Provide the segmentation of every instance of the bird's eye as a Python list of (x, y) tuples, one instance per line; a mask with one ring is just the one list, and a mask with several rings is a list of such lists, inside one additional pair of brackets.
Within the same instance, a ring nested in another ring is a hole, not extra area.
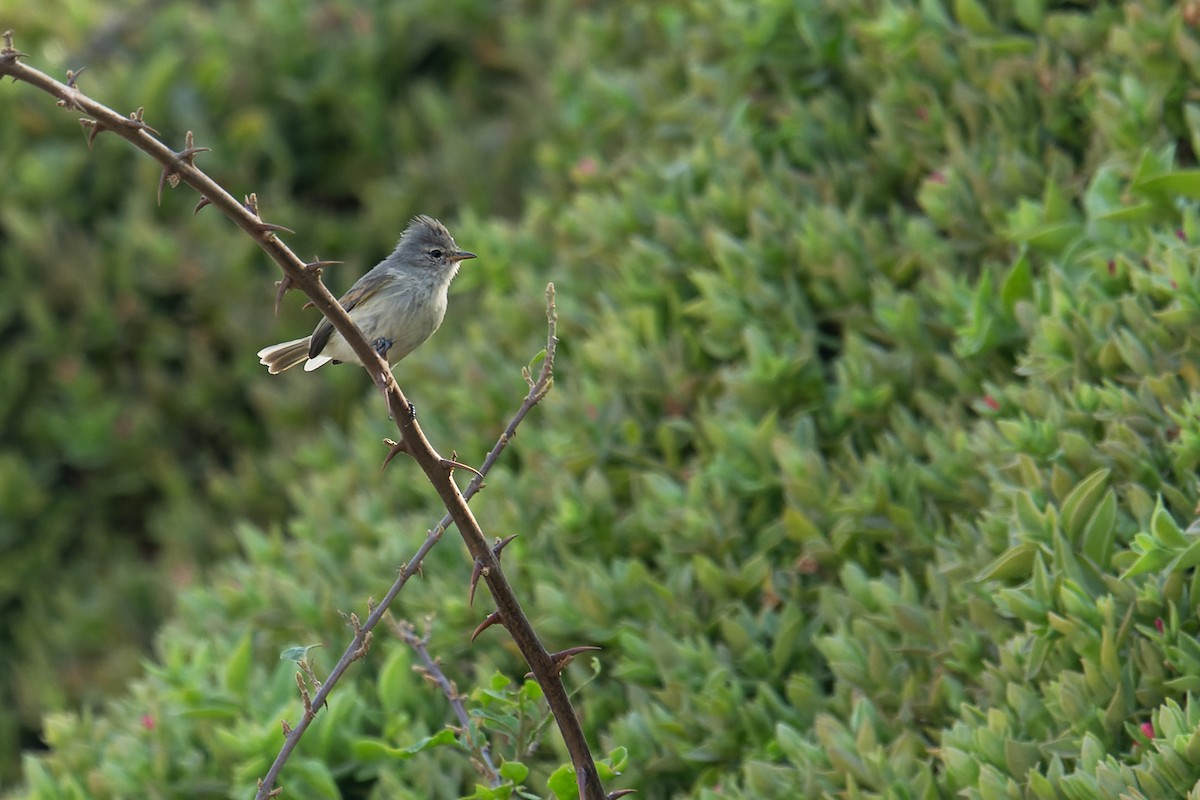
[(435, 248), (429, 251), (429, 255), (436, 259), (441, 258), (443, 254), (443, 250)]

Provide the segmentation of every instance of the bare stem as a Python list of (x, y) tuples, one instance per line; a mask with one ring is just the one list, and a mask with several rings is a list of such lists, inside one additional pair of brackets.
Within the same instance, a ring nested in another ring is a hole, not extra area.
[(472, 737), (471, 720), (455, 683), (446, 676), (438, 660), (431, 655), (428, 649), (428, 644), (430, 636), (427, 623), (425, 634), (418, 636), (413, 625), (406, 621), (395, 622), (392, 626), (397, 635), (416, 652), (422, 664), (419, 671), (436, 686), (448, 700), (461, 728), (463, 740), (475, 757), (476, 765), (487, 778), (490, 786), (494, 788), (500, 785), (502, 781), (499, 771), (492, 761), (487, 740), (481, 734), (478, 742)]

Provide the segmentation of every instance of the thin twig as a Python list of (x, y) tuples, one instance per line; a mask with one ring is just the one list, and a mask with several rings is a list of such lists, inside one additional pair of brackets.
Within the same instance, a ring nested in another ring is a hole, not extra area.
[[(546, 286), (547, 320), (548, 334), (545, 355), (536, 381), (526, 379), (530, 388), (520, 407), (508, 424), (496, 443), (486, 456), (476, 475), (463, 491), (462, 496), (468, 501), (483, 488), (485, 476), (496, 462), (503, 451), (516, 435), (518, 427), (527, 415), (549, 392), (553, 384), (553, 371), (558, 341), (556, 333), (557, 327), (557, 312), (555, 300), (555, 288), (552, 282)], [(445, 531), (453, 520), (451, 514), (447, 513), (433, 530), (438, 531)]]
[[(396, 423), (409, 455), (414, 459), (441, 498), (473, 558), (482, 565), (484, 577), (504, 625), (538, 681), (557, 722), (576, 773), (580, 797), (586, 800), (603, 800), (605, 795), (585, 738), (553, 660), (525, 615), (483, 532), (440, 455), (433, 448), (417, 424), (409, 402), (397, 384), (386, 361), (371, 346), (330, 291), (277, 236), (282, 227), (263, 221), (256, 212), (246, 207), (193, 163), (195, 155), (203, 150), (188, 142), (184, 150), (176, 153), (156, 138), (137, 112), (127, 118), (90, 98), (75, 85), (78, 72), (69, 73), (67, 85), (20, 62), (23, 55), (13, 47), (10, 33), (0, 51), (0, 74), (29, 84), (57, 98), (61, 107), (81, 112), (95, 121), (89, 134), (101, 129), (121, 136), (160, 162), (169, 185), (178, 180), (193, 188), (253, 238), (344, 338), (378, 387), (385, 393), (389, 412)], [(292, 731), (272, 771), (261, 780), (256, 799), (263, 800), (273, 795), (277, 769), (298, 742), (297, 730)], [(351, 660), (364, 654), (369, 642), (370, 630), (356, 630)], [(426, 542), (430, 548), (440, 534), (431, 532)], [(339, 676), (349, 664), (339, 661)], [(328, 680), (317, 697), (331, 684)], [(429, 549), (423, 544), (421, 556)]]
[(446, 676), (438, 660), (431, 655), (428, 649), (430, 634), (428, 621), (424, 635), (418, 636), (413, 625), (405, 620), (392, 623), (393, 629), (397, 636), (415, 651), (422, 663), (422, 667), (414, 667), (436, 686), (447, 699), (459, 723), (465, 744), (475, 757), (477, 767), (487, 779), (491, 788), (499, 787), (503, 780), (490, 755), (490, 749), (486, 739), (481, 732), (482, 743), (476, 742), (472, 733), (470, 716), (455, 683)]

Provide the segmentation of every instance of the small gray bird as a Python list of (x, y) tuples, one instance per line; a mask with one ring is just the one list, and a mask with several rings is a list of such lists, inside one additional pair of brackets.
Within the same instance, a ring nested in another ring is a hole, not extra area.
[[(439, 327), (446, 311), (448, 289), (463, 260), (475, 258), (475, 254), (460, 250), (446, 227), (436, 219), (422, 215), (414, 218), (401, 236), (394, 251), (357, 281), (339, 301), (373, 347), (393, 366), (428, 339)], [(266, 347), (256, 354), (273, 375), (305, 361), (305, 371), (312, 371), (327, 363), (360, 362), (348, 344), (327, 319), (322, 317), (311, 336)]]

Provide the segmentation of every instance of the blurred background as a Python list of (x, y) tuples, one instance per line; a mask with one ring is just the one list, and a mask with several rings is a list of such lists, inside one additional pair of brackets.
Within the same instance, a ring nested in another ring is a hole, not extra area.
[[(137, 110), (177, 150), (193, 130), (201, 167), (237, 196), (252, 193), (298, 255), (345, 261), (324, 274), (336, 295), (388, 252), (413, 214), (437, 215), (478, 259), (463, 266), (441, 332), (396, 370), (435, 448), (478, 463), (524, 396), (521, 369), (545, 346), (545, 283), (557, 284), (562, 346), (554, 392), (525, 423), (473, 507), (489, 535), (521, 534), (504, 558), (522, 602), (551, 649), (595, 643), (605, 650), (566, 673), (597, 756), (628, 747), (626, 774), (608, 787), (637, 786), (644, 797), (981, 796), (990, 788), (1086, 785), (1106, 752), (1114, 782), (1130, 763), (1155, 776), (1170, 702), (1190, 734), (1188, 663), (1190, 583), (1165, 557), (1135, 585), (1116, 579), (1139, 555), (1133, 536), (1174, 515), (1183, 528), (1196, 502), (1195, 330), (1193, 165), (1198, 119), (1191, 88), (1200, 58), (1192, 4), (809, 2), (515, 0), (51, 2), (0, 7), (28, 64), (58, 77), (84, 66), (80, 89), (123, 114)], [(364, 372), (348, 367), (268, 377), (254, 351), (309, 332), (318, 318), (294, 292), (272, 316), (277, 267), (186, 186), (155, 197), (160, 168), (118, 137), (101, 134), (89, 151), (78, 117), (28, 86), (4, 83), (0, 94), (0, 782), (14, 797), (247, 796), (280, 745), (279, 720), (300, 714), (285, 647), (308, 644), (323, 675), (350, 638), (340, 612), (365, 612), (442, 512), (411, 463), (378, 469), (394, 429)], [(408, 648), (381, 629), (370, 658), (353, 669), (283, 775), (290, 797), (455, 797), (480, 779), (453, 748), (396, 753), (452, 721), (444, 700), (412, 673)], [(519, 683), (526, 669), (500, 632), (466, 643), (489, 603), (466, 604), (470, 560), (451, 534), (394, 608), (398, 617), (433, 620), (432, 649), (477, 708), (497, 673)], [(554, 728), (531, 751), (498, 734), (497, 752), (528, 763), (534, 793), (565, 758)]]

